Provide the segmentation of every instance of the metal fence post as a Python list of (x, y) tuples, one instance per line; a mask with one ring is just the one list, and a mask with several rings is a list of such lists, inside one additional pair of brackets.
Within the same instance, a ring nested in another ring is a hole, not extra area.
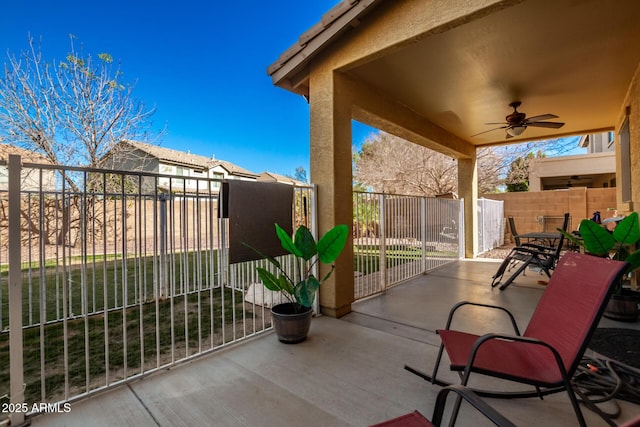
[(466, 229), (464, 220), (465, 204), (465, 200), (460, 198), (459, 211), (459, 217), (458, 236), (459, 258), (465, 258), (466, 249), (465, 245), (465, 241)]
[(426, 197), (420, 197), (420, 228), (421, 238), (420, 236), (421, 244), (421, 270), (423, 274), (426, 273), (427, 268), (426, 264), (426, 258), (427, 246), (426, 242), (427, 236), (427, 224), (426, 201)]
[(168, 234), (167, 227), (167, 196), (164, 192), (159, 195), (159, 226), (160, 230), (159, 235), (160, 247), (159, 280), (158, 293), (157, 298), (164, 298), (169, 295), (168, 288), (168, 272), (169, 268), (168, 264), (169, 260), (167, 254), (167, 238)]
[[(17, 155), (9, 155), (8, 168), (8, 198), (9, 208), (8, 217), (9, 229), (8, 234), (9, 260), (9, 314), (10, 380), (10, 402), (20, 408), (24, 398), (24, 386), (22, 316), (21, 239), (21, 217), (20, 213), (21, 205), (21, 157)], [(24, 421), (24, 412), (11, 412), (10, 417), (10, 425), (21, 425)]]
[(385, 195), (380, 193), (379, 198), (379, 244), (380, 258), (379, 262), (380, 286), (380, 290), (382, 291), (386, 290), (387, 286), (386, 249), (386, 226), (385, 203)]

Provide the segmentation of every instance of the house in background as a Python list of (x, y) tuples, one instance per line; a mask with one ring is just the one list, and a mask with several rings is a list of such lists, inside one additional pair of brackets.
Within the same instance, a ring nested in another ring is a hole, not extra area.
[(260, 173), (257, 180), (261, 182), (273, 182), (282, 183), (294, 186), (304, 186), (309, 185), (306, 183), (287, 176), (271, 172), (265, 171)]
[[(52, 164), (45, 156), (35, 152), (17, 147), (8, 144), (0, 143), (0, 161), (5, 163), (0, 165), (0, 191), (8, 191), (8, 172), (7, 163), (9, 159), (9, 155), (20, 155), (23, 163)], [(55, 191), (55, 187), (56, 179), (54, 170), (38, 169), (32, 169), (23, 167), (21, 174), (21, 187), (22, 191), (42, 191), (46, 192)]]
[[(157, 187), (171, 193), (219, 192), (220, 180), (226, 179), (257, 180), (258, 175), (248, 170), (229, 162), (181, 151), (153, 145), (136, 141), (124, 140), (117, 144), (103, 160), (101, 166), (108, 169), (134, 171), (157, 173), (162, 175), (158, 180)], [(155, 183), (147, 181), (143, 183), (144, 191), (151, 191)], [(208, 179), (217, 179), (212, 182)]]
[(603, 133), (583, 135), (580, 140), (579, 146), (588, 149), (588, 153), (579, 155), (554, 157), (534, 159), (530, 165), (529, 178), (529, 191), (537, 191), (563, 189), (574, 187), (601, 188), (616, 187), (616, 168), (615, 143), (612, 131)]
[(587, 152), (590, 154), (595, 153), (611, 152), (615, 152), (615, 138), (613, 132), (606, 132), (602, 133), (583, 135), (579, 142), (579, 147), (583, 148), (587, 148)]

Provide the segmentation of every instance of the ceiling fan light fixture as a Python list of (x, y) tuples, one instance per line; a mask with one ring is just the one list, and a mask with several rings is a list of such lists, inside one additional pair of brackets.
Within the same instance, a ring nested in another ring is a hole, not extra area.
[(520, 135), (525, 131), (527, 127), (525, 126), (515, 126), (508, 128), (506, 131), (508, 134), (515, 137)]

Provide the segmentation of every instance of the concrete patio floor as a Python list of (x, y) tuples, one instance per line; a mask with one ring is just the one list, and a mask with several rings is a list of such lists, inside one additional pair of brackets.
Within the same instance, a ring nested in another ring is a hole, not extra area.
[[(499, 304), (512, 310), (521, 328), (525, 326), (544, 288), (535, 281), (545, 278), (532, 271), (502, 292), (489, 286), (489, 279), (498, 266), (495, 260), (474, 260), (457, 262), (390, 289), (388, 293), (353, 304), (354, 311), (341, 319), (320, 317), (313, 320), (309, 338), (304, 343), (293, 345), (280, 344), (273, 333), (268, 333), (245, 342), (74, 403), (70, 413), (42, 415), (31, 419), (32, 426), (299, 426), (367, 426), (417, 409), (430, 418), (439, 388), (404, 370), (405, 363), (427, 372), (431, 370), (440, 343), (434, 329), (443, 327), (450, 307), (458, 301), (467, 300)], [(487, 399), (489, 403), (518, 425), (574, 426), (577, 422), (565, 392), (540, 400), (535, 398), (514, 400)], [(509, 332), (504, 318), (472, 312), (461, 319), (465, 326), (480, 331)], [(492, 425), (464, 405), (457, 426)], [(621, 401), (622, 415), (616, 422), (621, 423), (640, 413), (640, 406)], [(497, 386), (504, 389), (511, 384), (491, 384), (496, 382), (476, 374), (471, 384), (486, 387)], [(583, 407), (583, 412), (589, 426), (608, 425), (595, 414)], [(626, 324), (604, 319), (600, 326), (640, 328), (638, 323)], [(457, 376), (448, 371), (445, 364), (440, 375), (457, 383)]]

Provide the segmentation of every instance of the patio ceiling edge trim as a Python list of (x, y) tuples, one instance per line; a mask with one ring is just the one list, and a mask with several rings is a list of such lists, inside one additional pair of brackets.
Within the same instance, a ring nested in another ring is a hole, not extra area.
[[(358, 25), (360, 18), (384, 0), (343, 0), (323, 16), (319, 22), (300, 36), (298, 42), (282, 53), (278, 59), (267, 68), (267, 74), (272, 77), (272, 83), (277, 86), (285, 77), (302, 68), (327, 45), (350, 28)], [(296, 90), (291, 84), (291, 90)]]

